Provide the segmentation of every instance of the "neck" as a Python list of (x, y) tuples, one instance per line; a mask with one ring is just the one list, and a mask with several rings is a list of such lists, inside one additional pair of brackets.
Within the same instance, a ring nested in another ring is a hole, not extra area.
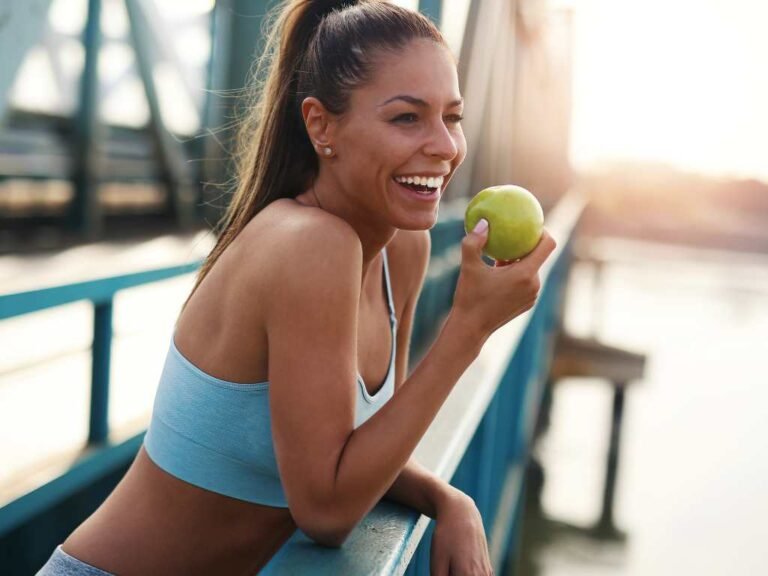
[(343, 219), (354, 228), (360, 239), (363, 251), (362, 281), (364, 285), (373, 262), (384, 247), (389, 243), (396, 233), (397, 229), (384, 223), (378, 215), (370, 213), (359, 202), (353, 202), (339, 184), (331, 180), (330, 176), (323, 177), (323, 172), (321, 168), (321, 173), (312, 185), (308, 194), (312, 203), (322, 209)]

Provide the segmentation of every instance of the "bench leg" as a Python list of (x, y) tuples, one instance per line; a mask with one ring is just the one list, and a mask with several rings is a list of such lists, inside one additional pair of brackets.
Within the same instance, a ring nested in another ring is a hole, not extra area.
[(623, 539), (623, 533), (614, 526), (613, 511), (615, 497), (617, 473), (618, 469), (621, 431), (625, 398), (625, 383), (615, 383), (614, 390), (613, 404), (609, 447), (606, 460), (605, 478), (600, 519), (594, 528), (595, 532), (605, 537)]

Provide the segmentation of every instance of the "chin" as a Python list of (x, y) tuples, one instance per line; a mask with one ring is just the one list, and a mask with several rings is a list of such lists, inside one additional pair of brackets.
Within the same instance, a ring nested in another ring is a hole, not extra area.
[(434, 227), (438, 219), (438, 212), (436, 208), (433, 213), (425, 211), (417, 215), (412, 213), (398, 222), (397, 228), (405, 230), (428, 230)]

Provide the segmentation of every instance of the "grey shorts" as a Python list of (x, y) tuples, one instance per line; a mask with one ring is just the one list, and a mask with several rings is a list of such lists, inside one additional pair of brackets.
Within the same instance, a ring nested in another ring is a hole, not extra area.
[(110, 573), (90, 565), (64, 552), (59, 544), (44, 566), (37, 572), (36, 576), (115, 576)]

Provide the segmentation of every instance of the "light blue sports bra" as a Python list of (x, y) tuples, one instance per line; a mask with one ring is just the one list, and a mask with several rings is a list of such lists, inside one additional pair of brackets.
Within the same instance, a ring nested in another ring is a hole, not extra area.
[[(218, 379), (197, 368), (178, 351), (172, 338), (156, 394), (151, 421), (144, 440), (144, 446), (149, 456), (160, 468), (182, 480), (208, 490), (250, 502), (277, 507), (288, 507), (280, 479), (274, 450), (269, 409), (269, 381), (243, 384)], [(396, 341), (396, 320), (385, 248), (383, 254), (383, 273), (388, 303), (392, 336), (392, 348), (388, 372), (383, 384), (373, 396), (368, 393), (362, 378), (358, 372), (355, 427), (359, 426), (380, 409), (394, 394)]]

